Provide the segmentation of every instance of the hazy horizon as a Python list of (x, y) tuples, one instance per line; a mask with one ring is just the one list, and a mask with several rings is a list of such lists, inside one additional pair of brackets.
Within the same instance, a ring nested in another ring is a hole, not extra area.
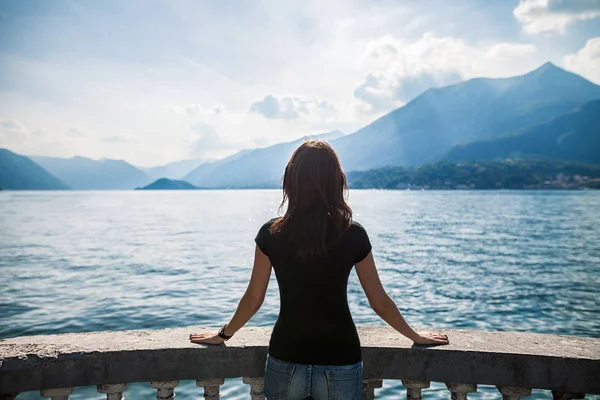
[(499, 2), (475, 1), (444, 2), (440, 0), (405, 4), (386, 1), (316, 2), (219, 3), (182, 1), (75, 3), (67, 1), (40, 1), (16, 2), (0, 0), (0, 146), (27, 155), (121, 159), (140, 167), (163, 165), (175, 161), (202, 158), (219, 159), (245, 148), (263, 147), (308, 135), (338, 130), (349, 134), (403, 104), (430, 87), (438, 87), (478, 77), (503, 77), (523, 74), (549, 62), (600, 84), (600, 0), (570, 2), (529, 0)]

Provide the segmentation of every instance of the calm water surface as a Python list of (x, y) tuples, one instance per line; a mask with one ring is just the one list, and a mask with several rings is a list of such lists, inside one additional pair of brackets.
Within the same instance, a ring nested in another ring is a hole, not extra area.
[[(0, 192), (0, 338), (27, 335), (105, 330), (152, 329), (187, 326), (217, 326), (228, 320), (249, 280), (255, 234), (263, 222), (276, 215), (280, 199), (280, 191), (130, 192)], [(506, 331), (523, 331), (600, 337), (600, 192), (426, 192), (352, 191), (349, 198), (357, 219), (368, 229), (384, 284), (411, 324), (419, 327), (464, 328)], [(349, 304), (357, 324), (383, 325), (370, 308), (354, 273), (349, 283)], [(271, 326), (278, 315), (279, 298), (274, 277), (262, 308), (248, 325)], [(238, 379), (227, 381), (223, 388), (223, 399), (248, 399), (248, 388)], [(398, 381), (385, 381), (378, 398), (395, 399), (405, 395)], [(130, 385), (128, 399), (155, 398), (147, 383)], [(183, 382), (176, 393), (179, 399), (199, 398), (202, 391), (191, 382)], [(440, 383), (425, 392), (426, 398), (448, 398), (449, 393)], [(94, 388), (77, 390), (72, 399), (102, 399)], [(496, 390), (484, 387), (472, 398), (498, 398)], [(22, 394), (18, 399), (38, 399), (35, 393)], [(535, 397), (550, 398), (549, 392), (541, 392)]]

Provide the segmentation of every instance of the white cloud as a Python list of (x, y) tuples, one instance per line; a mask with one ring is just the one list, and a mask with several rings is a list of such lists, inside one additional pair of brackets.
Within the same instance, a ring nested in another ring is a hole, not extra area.
[(570, 70), (583, 76), (596, 84), (600, 84), (600, 37), (596, 37), (588, 40), (583, 48), (574, 54), (567, 55), (563, 58), (563, 62), (566, 69)]
[[(429, 88), (449, 85), (476, 76), (484, 75), (491, 76), (506, 76), (525, 71), (537, 64), (528, 58), (536, 52), (536, 47), (530, 44), (512, 43), (498, 43), (488, 48), (480, 48), (469, 45), (459, 39), (451, 37), (438, 37), (431, 33), (426, 33), (416, 41), (408, 42), (387, 36), (369, 43), (363, 61), (369, 71), (364, 80), (354, 89), (354, 96), (366, 104), (369, 111), (388, 111), (392, 108), (400, 106)], [(514, 63), (515, 57), (519, 57), (520, 65)]]
[(174, 105), (170, 106), (171, 111), (177, 114), (182, 115), (196, 116), (201, 115), (221, 115), (224, 111), (224, 106), (220, 104), (215, 105), (210, 107), (206, 107), (200, 104), (192, 104), (178, 105)]
[(579, 20), (588, 20), (600, 17), (600, 0), (521, 0), (517, 7), (513, 11), (514, 16), (523, 26), (524, 31), (528, 33), (535, 34), (546, 32), (554, 32), (564, 34), (566, 30), (567, 25)]
[[(12, 151), (22, 154), (29, 155), (51, 155), (58, 151), (64, 150), (65, 140), (59, 140), (55, 137), (50, 136), (47, 131), (40, 129), (32, 129), (18, 120), (12, 119), (0, 119), (0, 147), (5, 147)], [(69, 137), (69, 132), (65, 132), (64, 137)], [(78, 140), (77, 138), (71, 138), (72, 142)]]
[(27, 128), (20, 122), (16, 120), (8, 119), (0, 119), (0, 129), (6, 132), (18, 132), (20, 133), (27, 132)]
[(509, 43), (499, 43), (489, 48), (485, 55), (490, 59), (501, 58), (513, 60), (520, 56), (529, 55), (536, 52), (536, 47), (531, 44)]
[(72, 127), (68, 129), (66, 134), (71, 137), (78, 138), (83, 137), (89, 135), (89, 131), (87, 129), (79, 127)]
[(315, 98), (310, 98), (299, 96), (284, 96), (280, 98), (268, 93), (263, 99), (254, 101), (250, 107), (250, 112), (258, 114), (270, 119), (277, 119), (292, 120), (301, 118), (312, 119), (325, 119), (334, 115), (336, 111), (334, 106), (326, 101)]
[(108, 132), (98, 137), (99, 141), (105, 143), (109, 144), (122, 145), (128, 142), (132, 142), (137, 139), (137, 135), (131, 131), (127, 129), (122, 128), (118, 128), (112, 132)]
[(284, 97), (280, 99), (268, 93), (262, 100), (258, 100), (252, 103), (250, 107), (250, 111), (265, 116), (266, 118), (277, 119), (297, 119), (299, 116), (294, 99), (290, 97)]
[(215, 128), (208, 124), (201, 122), (199, 122), (190, 127), (194, 134), (189, 139), (190, 148), (189, 157), (211, 157), (216, 152), (220, 152), (230, 150), (236, 148), (236, 144), (231, 139), (219, 134)]
[(9, 149), (13, 149), (21, 147), (27, 140), (30, 134), (27, 128), (19, 121), (12, 119), (0, 119), (0, 147), (8, 147)]
[(128, 141), (128, 137), (123, 135), (112, 135), (114, 136), (109, 136), (101, 138), (102, 141), (109, 143), (123, 143), (127, 141)]
[[(377, 114), (392, 110), (429, 87), (443, 85), (478, 76), (507, 76), (523, 73), (549, 60), (557, 60), (573, 50), (564, 50), (568, 43), (582, 40), (586, 32), (568, 32), (577, 36), (558, 43), (545, 43), (546, 37), (535, 37), (539, 52), (531, 45), (511, 43), (520, 33), (512, 14), (515, 4), (474, 7), (468, 2), (433, 0), (434, 6), (427, 2), (294, 0), (279, 2), (236, 3), (235, 12), (225, 2), (161, 1), (143, 7), (144, 18), (138, 18), (141, 8), (139, 2), (110, 2), (100, 9), (82, 1), (54, 0), (36, 18), (36, 25), (26, 23), (33, 15), (4, 6), (4, 15), (15, 23), (3, 26), (5, 35), (12, 38), (8, 47), (0, 45), (0, 105), (3, 118), (20, 121), (30, 132), (20, 141), (19, 152), (67, 157), (77, 154), (93, 158), (122, 158), (138, 165), (155, 165), (190, 157), (195, 141), (206, 138), (200, 149), (210, 149), (210, 136), (190, 129), (201, 122), (215, 129), (217, 146), (212, 146), (211, 158), (224, 157), (240, 149), (270, 144), (337, 129), (350, 133), (373, 121)], [(120, 128), (128, 133), (127, 138), (119, 136)]]

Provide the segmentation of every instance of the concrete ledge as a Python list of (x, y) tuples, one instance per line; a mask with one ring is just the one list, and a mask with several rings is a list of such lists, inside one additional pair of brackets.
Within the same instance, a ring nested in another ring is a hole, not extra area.
[[(254, 376), (262, 376), (270, 332), (269, 328), (245, 328), (224, 346), (194, 345), (187, 340), (190, 333), (206, 331), (208, 328), (179, 328), (153, 331), (121, 331), (22, 337), (0, 340), (0, 394), (55, 388), (120, 383)], [(366, 379), (403, 379), (484, 384), (600, 394), (600, 339), (538, 334), (460, 330), (444, 330), (449, 336), (451, 345), (427, 348), (416, 346), (388, 327), (360, 327)]]

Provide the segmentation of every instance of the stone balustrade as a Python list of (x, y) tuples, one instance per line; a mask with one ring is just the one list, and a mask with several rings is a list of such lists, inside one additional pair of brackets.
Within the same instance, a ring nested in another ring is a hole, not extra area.
[[(204, 346), (190, 343), (187, 338), (191, 332), (202, 332), (207, 328), (179, 328), (165, 330), (104, 332), (22, 337), (0, 340), (0, 400), (14, 399), (21, 392), (36, 391), (53, 400), (66, 400), (77, 387), (93, 385), (110, 400), (119, 400), (126, 396), (127, 384), (134, 382), (148, 382), (156, 391), (158, 399), (173, 399), (180, 380), (195, 380), (198, 387), (204, 388), (204, 399), (220, 399), (220, 387), (226, 378), (243, 377), (243, 382), (250, 386), (249, 395), (252, 400), (263, 399), (264, 382), (262, 378), (270, 332), (268, 328), (245, 328), (223, 346)], [(363, 399), (375, 399), (375, 389), (381, 387), (383, 379), (402, 380), (409, 400), (420, 400), (432, 381), (445, 382), (453, 400), (465, 400), (469, 393), (477, 392), (477, 384), (495, 385), (504, 400), (516, 400), (530, 395), (532, 388), (552, 390), (554, 400), (581, 399), (585, 393), (600, 394), (600, 339), (539, 334), (458, 330), (444, 330), (450, 338), (450, 345), (438, 347), (416, 346), (388, 327), (359, 327), (363, 348), (364, 368)]]

